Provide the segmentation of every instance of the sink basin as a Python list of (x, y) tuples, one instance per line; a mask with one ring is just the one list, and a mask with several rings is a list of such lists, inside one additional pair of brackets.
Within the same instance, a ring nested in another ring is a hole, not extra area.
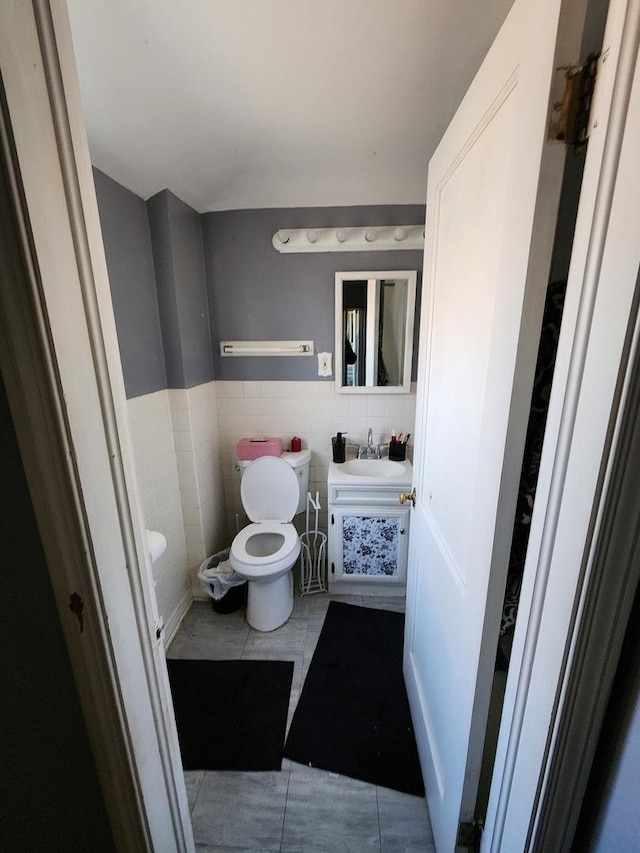
[(403, 463), (387, 459), (370, 460), (362, 459), (353, 459), (339, 465), (340, 471), (351, 476), (357, 477), (376, 478), (376, 479), (400, 476), (405, 473), (407, 467)]
[(412, 483), (412, 466), (410, 460), (400, 461), (385, 459), (358, 459), (352, 458), (343, 463), (330, 463), (328, 475), (328, 485), (348, 487), (364, 487), (376, 489), (383, 487), (394, 489), (403, 489)]

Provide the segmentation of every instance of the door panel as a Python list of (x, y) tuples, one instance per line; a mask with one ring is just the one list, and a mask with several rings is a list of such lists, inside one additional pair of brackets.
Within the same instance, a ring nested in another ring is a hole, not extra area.
[(429, 165), (414, 469), (417, 500), (411, 524), (405, 653), (405, 673), (437, 850), (441, 853), (455, 849), (459, 822), (473, 819), (521, 461), (564, 161), (563, 146), (545, 141), (554, 70), (577, 59), (584, 9), (582, 3), (517, 1)]
[[(499, 278), (500, 246), (494, 237), (505, 214), (509, 130), (513, 121), (513, 103), (508, 96), (512, 91), (511, 86), (501, 103), (483, 118), (482, 124), (434, 190), (434, 238), (431, 282), (433, 301), (427, 335), (431, 343), (431, 358), (424, 439), (427, 447), (446, 447), (447, 452), (427, 454), (423, 476), (429, 487), (427, 509), (430, 525), (449, 546), (452, 569), (464, 585), (470, 559), (476, 557), (478, 525), (474, 524), (475, 502), (460, 498), (469, 494), (477, 481), (481, 459), (480, 448), (485, 454), (490, 450), (483, 442), (484, 412), (487, 401), (488, 368), (492, 346), (493, 316)], [(493, 492), (500, 473), (501, 435), (496, 430), (491, 437)], [(512, 347), (517, 327), (505, 345)], [(491, 543), (483, 542), (483, 553)]]

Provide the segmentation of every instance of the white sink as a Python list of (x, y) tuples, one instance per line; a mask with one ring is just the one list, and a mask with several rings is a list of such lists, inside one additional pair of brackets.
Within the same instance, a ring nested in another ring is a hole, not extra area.
[(384, 458), (382, 459), (350, 459), (343, 463), (330, 463), (328, 480), (329, 484), (356, 485), (386, 485), (401, 488), (412, 481), (412, 467), (409, 461), (397, 461)]
[(380, 478), (397, 477), (405, 472), (406, 466), (400, 462), (387, 459), (374, 459), (370, 460), (362, 459), (353, 459), (339, 465), (342, 472), (354, 477)]

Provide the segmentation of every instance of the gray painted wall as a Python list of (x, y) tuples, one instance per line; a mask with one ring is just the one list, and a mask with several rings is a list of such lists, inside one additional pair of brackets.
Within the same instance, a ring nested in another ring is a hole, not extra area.
[[(219, 358), (220, 339), (313, 339), (317, 351), (334, 350), (334, 273), (339, 270), (418, 269), (418, 295), (420, 296), (422, 253), (410, 251), (281, 255), (271, 245), (272, 234), (282, 227), (318, 227), (424, 222), (423, 206), (395, 206), (245, 210), (199, 214), (166, 189), (146, 202), (95, 168), (94, 175), (127, 397), (134, 397), (164, 388), (187, 388), (216, 379), (318, 379), (316, 358)], [(566, 223), (567, 240), (555, 242), (565, 253), (554, 256), (554, 277), (565, 276), (574, 219)], [(578, 164), (568, 176), (569, 185), (562, 198), (576, 194), (582, 167)], [(413, 377), (415, 381), (418, 330), (415, 326)]]
[(104, 244), (126, 392), (127, 397), (139, 396), (167, 387), (167, 381), (156, 291), (155, 275), (148, 218), (144, 201), (100, 171), (94, 168), (93, 172)]
[(2, 614), (2, 641), (0, 645), (0, 730), (2, 734), (2, 753), (0, 779), (0, 848), (6, 853), (32, 851), (55, 853), (104, 853), (115, 850), (54, 599), (3, 384), (0, 379), (0, 540), (2, 544), (2, 570), (0, 574), (0, 598)]
[(318, 380), (316, 357), (220, 358), (219, 340), (314, 339), (316, 352), (334, 350), (334, 275), (336, 271), (411, 269), (422, 270), (422, 251), (280, 254), (271, 246), (272, 234), (281, 228), (293, 228), (424, 223), (425, 207), (417, 205), (337, 208), (304, 208), (249, 210), (215, 212), (202, 214), (215, 378), (225, 380)]
[(159, 311), (164, 348), (168, 388), (187, 388), (213, 380), (213, 364), (211, 346), (209, 313), (200, 215), (167, 189), (148, 199), (147, 204), (155, 269)]
[[(420, 292), (422, 259), (421, 251), (296, 254), (279, 254), (271, 245), (272, 234), (280, 228), (405, 224), (421, 224), (424, 220), (423, 205), (337, 208), (305, 208), (227, 211), (200, 215), (166, 189), (145, 202), (98, 170), (93, 169), (127, 398), (166, 388), (188, 388), (214, 379), (283, 380), (318, 380), (316, 357), (219, 358), (219, 341), (225, 339), (313, 339), (316, 352), (334, 350), (334, 275), (336, 271), (418, 269), (418, 297)], [(415, 326), (413, 376), (415, 380), (418, 330)]]

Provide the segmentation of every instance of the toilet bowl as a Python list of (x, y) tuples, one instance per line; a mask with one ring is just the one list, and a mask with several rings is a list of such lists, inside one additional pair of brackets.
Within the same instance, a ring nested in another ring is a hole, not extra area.
[(299, 488), (298, 477), (291, 465), (279, 457), (265, 456), (250, 463), (245, 469), (241, 483), (241, 500), (246, 513), (251, 522), (236, 535), (231, 545), (230, 556), (231, 567), (248, 581), (247, 608), (247, 622), (258, 631), (273, 631), (289, 619), (293, 606), (293, 568), (301, 549), (299, 537), (292, 521), (299, 505)]

